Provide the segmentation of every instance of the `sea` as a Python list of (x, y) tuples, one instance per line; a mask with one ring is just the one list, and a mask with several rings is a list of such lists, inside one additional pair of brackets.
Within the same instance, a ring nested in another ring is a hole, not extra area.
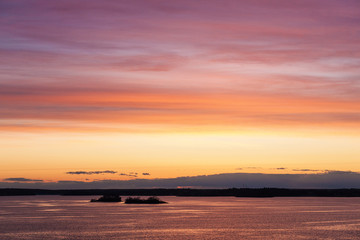
[(121, 203), (89, 202), (94, 196), (1, 196), (0, 201), (0, 240), (43, 239), (55, 240), (60, 239), (108, 240), (113, 239), (177, 239), (181, 240), (206, 239), (284, 239), (288, 240), (297, 239), (360, 239), (360, 198), (298, 197), (252, 198), (220, 197), (182, 197), (168, 196), (159, 198), (169, 203), (156, 205), (132, 205)]

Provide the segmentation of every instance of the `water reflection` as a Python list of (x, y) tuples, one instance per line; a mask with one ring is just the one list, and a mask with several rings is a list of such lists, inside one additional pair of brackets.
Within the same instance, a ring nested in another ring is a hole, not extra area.
[(89, 203), (91, 197), (81, 196), (30, 196), (26, 197), (0, 197), (0, 240), (15, 239), (134, 239), (267, 239), (356, 239), (360, 234), (360, 198), (282, 198), (260, 199), (225, 197), (208, 198), (204, 197), (161, 197), (170, 204), (158, 206), (149, 205), (139, 206), (116, 203), (97, 204)]

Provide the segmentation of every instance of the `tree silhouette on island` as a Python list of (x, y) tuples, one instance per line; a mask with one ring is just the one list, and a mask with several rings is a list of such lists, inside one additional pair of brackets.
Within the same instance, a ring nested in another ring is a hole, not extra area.
[[(163, 204), (168, 202), (166, 202), (161, 200), (157, 197), (153, 196), (146, 199), (142, 199), (139, 197), (130, 197), (126, 198), (125, 203), (126, 204)], [(98, 199), (91, 199), (90, 202), (121, 202), (122, 200), (120, 196), (118, 195), (104, 195)]]
[(104, 195), (98, 199), (91, 199), (90, 202), (121, 202), (122, 200), (120, 196), (118, 195)]
[(129, 197), (125, 200), (125, 204), (163, 204), (168, 202), (163, 201), (156, 197), (150, 197), (146, 199), (142, 199), (138, 197)]

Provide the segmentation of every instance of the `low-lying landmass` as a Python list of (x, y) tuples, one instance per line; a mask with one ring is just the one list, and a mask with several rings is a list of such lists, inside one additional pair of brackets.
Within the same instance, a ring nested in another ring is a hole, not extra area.
[(86, 196), (99, 195), (147, 196), (201, 196), (205, 197), (218, 196), (251, 197), (360, 197), (360, 189), (356, 188), (342, 189), (296, 189), (274, 188), (240, 188), (218, 189), (193, 189), (189, 188), (171, 189), (83, 189), (59, 190), (37, 189), (2, 188), (0, 188), (0, 196), (10, 196), (33, 195), (82, 195)]
[(146, 199), (142, 199), (138, 197), (129, 197), (125, 200), (125, 204), (164, 204), (168, 202), (163, 201), (156, 197), (150, 197)]
[[(130, 197), (126, 198), (125, 203), (126, 204), (163, 204), (168, 202), (166, 202), (161, 200), (157, 197), (153, 196), (154, 197), (148, 197), (147, 199), (143, 199), (139, 197)], [(90, 202), (122, 202), (122, 200), (120, 196), (118, 195), (103, 195), (103, 196), (97, 199), (91, 199)]]
[(118, 195), (103, 195), (103, 196), (97, 199), (91, 199), (90, 202), (120, 202), (122, 201), (120, 196)]

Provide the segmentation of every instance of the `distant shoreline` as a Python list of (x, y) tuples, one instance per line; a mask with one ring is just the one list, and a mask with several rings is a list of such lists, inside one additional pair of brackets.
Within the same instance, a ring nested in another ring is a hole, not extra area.
[(240, 188), (218, 189), (165, 189), (161, 188), (155, 189), (64, 189), (60, 190), (38, 189), (7, 188), (0, 188), (0, 196), (18, 196), (41, 195), (52, 195), (75, 196), (89, 196), (109, 194), (114, 194), (126, 196), (168, 196), (211, 197), (222, 196), (245, 197), (253, 197), (257, 198), (270, 197), (360, 197), (360, 189), (356, 188), (328, 189), (298, 189), (276, 188)]

